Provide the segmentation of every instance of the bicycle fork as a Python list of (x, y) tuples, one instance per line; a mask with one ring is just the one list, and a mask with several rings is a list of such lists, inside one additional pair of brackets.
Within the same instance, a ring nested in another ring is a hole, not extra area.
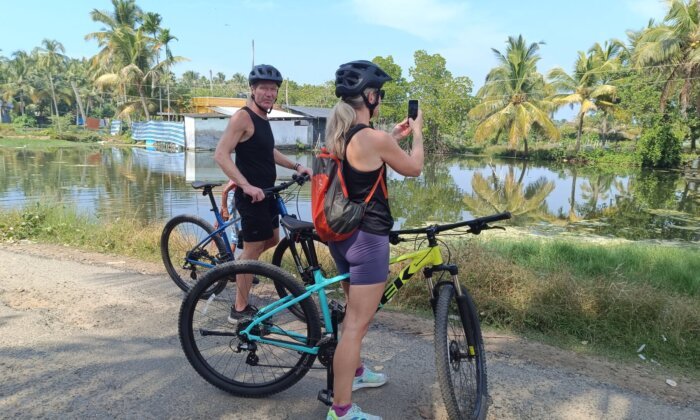
[[(467, 342), (468, 352), (467, 356), (463, 354), (459, 357), (472, 357), (476, 356), (476, 343), (474, 322), (469, 315), (469, 309), (468, 298), (463, 291), (458, 279), (458, 266), (450, 264), (441, 264), (441, 265), (430, 267), (424, 269), (424, 276), (431, 294), (430, 303), (434, 314), (441, 287), (450, 283), (454, 288), (455, 292), (455, 298), (460, 319), (463, 325), (467, 326), (467, 331), (465, 331), (465, 337)], [(440, 282), (436, 285), (433, 284), (432, 275), (435, 271), (439, 272), (444, 271), (448, 271), (452, 278), (452, 282)]]

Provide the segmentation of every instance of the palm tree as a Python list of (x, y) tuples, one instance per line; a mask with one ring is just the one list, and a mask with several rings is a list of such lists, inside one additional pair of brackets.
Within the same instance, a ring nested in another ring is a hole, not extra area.
[[(38, 63), (41, 69), (44, 71), (48, 81), (56, 117), (59, 116), (58, 104), (56, 92), (56, 87), (54, 81), (54, 76), (62, 72), (66, 62), (65, 49), (61, 43), (54, 40), (44, 39), (42, 42), (42, 46), (37, 49), (40, 58)], [(60, 123), (57, 117), (56, 123), (59, 130), (60, 130)]]
[[(617, 59), (606, 54), (597, 43), (591, 50), (595, 51), (588, 54), (578, 51), (578, 58), (575, 64), (573, 74), (569, 75), (562, 68), (555, 68), (550, 71), (548, 76), (557, 92), (552, 99), (555, 104), (560, 105), (569, 104), (573, 109), (574, 103), (579, 106), (575, 152), (579, 151), (585, 115), (589, 112), (598, 109), (597, 102), (601, 101), (612, 105), (611, 99), (615, 97), (617, 90), (615, 86), (601, 83), (602, 78), (605, 73), (617, 69)], [(596, 50), (600, 51), (600, 56), (596, 55)]]
[(78, 108), (84, 124), (87, 124), (87, 114), (82, 101), (79, 85), (84, 88), (87, 78), (88, 63), (84, 60), (71, 60), (68, 65), (66, 73), (66, 76), (70, 83)]
[(6, 80), (2, 87), (2, 100), (7, 101), (15, 100), (18, 102), (20, 115), (25, 115), (25, 110), (29, 97), (33, 94), (34, 88), (31, 81), (35, 67), (33, 57), (24, 51), (19, 50), (12, 53), (12, 59), (7, 63), (6, 72)]
[[(162, 75), (166, 83), (167, 99), (167, 104), (168, 112), (171, 112), (170, 95), (170, 65), (176, 61), (176, 58), (174, 57), (170, 48), (170, 42), (178, 40), (177, 37), (173, 36), (168, 28), (162, 28), (158, 34), (157, 39), (158, 51), (161, 47), (165, 49), (165, 55), (167, 63), (163, 69)], [(177, 59), (181, 61), (185, 59), (179, 58)], [(170, 115), (168, 115), (168, 120), (170, 119)]]
[[(149, 43), (150, 38), (140, 29), (133, 31), (128, 28), (119, 28), (113, 40), (115, 48), (120, 52), (120, 61), (112, 68), (112, 72), (105, 73), (98, 77), (95, 82), (99, 86), (119, 86), (125, 93), (131, 85), (135, 88), (139, 96), (141, 109), (146, 119), (151, 119), (146, 99), (145, 88), (150, 78), (155, 77), (155, 73), (161, 65), (151, 68), (150, 64), (154, 56), (154, 52)], [(122, 113), (128, 114), (136, 110), (136, 101), (127, 100), (123, 105)]]
[[(691, 101), (695, 103), (696, 111), (700, 117), (700, 91), (697, 87), (700, 76), (700, 2), (696, 0), (668, 0), (669, 8), (662, 24), (653, 26), (644, 30), (637, 40), (636, 47), (632, 56), (632, 62), (639, 68), (654, 66), (665, 79), (660, 102), (660, 109), (663, 114), (667, 103), (672, 96), (678, 94), (680, 111), (684, 116)], [(695, 138), (691, 138), (691, 149), (696, 150)]]
[[(143, 13), (143, 22), (141, 29), (150, 35), (152, 39), (156, 41), (156, 64), (159, 64), (160, 60), (160, 50), (161, 46), (157, 37), (160, 30), (160, 26), (162, 18), (158, 13), (150, 12)], [(159, 112), (162, 116), (162, 90), (158, 85), (159, 99)], [(152, 78), (152, 87), (151, 92), (156, 87), (155, 84), (160, 80), (160, 76), (156, 78)]]
[(550, 118), (549, 113), (552, 109), (551, 103), (547, 100), (547, 87), (544, 79), (535, 66), (540, 58), (538, 52), (540, 43), (527, 44), (521, 35), (517, 38), (509, 37), (505, 53), (492, 49), (500, 65), (489, 72), (485, 84), (476, 95), (483, 100), (469, 112), (469, 116), (479, 121), (475, 134), (475, 140), (480, 141), (495, 137), (500, 137), (501, 133), (506, 133), (510, 146), (516, 146), (522, 139), (524, 146), (524, 153), (528, 154), (527, 138), (533, 126), (537, 127), (552, 139), (559, 139), (559, 132)]

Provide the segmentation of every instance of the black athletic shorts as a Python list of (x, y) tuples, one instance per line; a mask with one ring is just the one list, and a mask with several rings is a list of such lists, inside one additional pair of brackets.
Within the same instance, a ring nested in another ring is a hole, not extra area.
[(269, 198), (252, 204), (250, 196), (241, 193), (239, 194), (237, 189), (235, 196), (235, 205), (241, 217), (241, 225), (243, 240), (246, 242), (257, 242), (267, 240), (273, 238), (273, 231), (279, 227), (279, 210), (277, 202), (273, 199)]

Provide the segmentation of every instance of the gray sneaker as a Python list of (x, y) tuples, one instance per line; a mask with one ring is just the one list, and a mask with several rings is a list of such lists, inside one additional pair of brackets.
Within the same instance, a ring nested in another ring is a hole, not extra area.
[(231, 307), (230, 314), (228, 318), (228, 321), (233, 324), (237, 324), (241, 319), (250, 319), (258, 312), (257, 308), (251, 305), (247, 305), (242, 311), (236, 311), (235, 305)]

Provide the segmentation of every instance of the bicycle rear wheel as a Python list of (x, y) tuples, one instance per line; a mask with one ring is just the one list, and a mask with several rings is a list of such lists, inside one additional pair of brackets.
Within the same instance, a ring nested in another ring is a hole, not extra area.
[[(187, 293), (191, 288), (209, 268), (199, 264), (216, 265), (222, 262), (219, 257), (227, 254), (223, 239), (219, 236), (211, 236), (215, 229), (206, 221), (196, 216), (186, 215), (179, 215), (168, 221), (163, 230), (160, 243), (162, 260), (169, 275), (178, 287)], [(227, 285), (224, 283), (216, 285), (210, 292), (219, 292)]]
[[(207, 299), (201, 299), (201, 295), (209, 288), (225, 279), (232, 279), (239, 275), (252, 275), (256, 278), (249, 293), (248, 304), (263, 308), (279, 299), (277, 289), (282, 287), (289, 295), (298, 296), (305, 291), (290, 275), (271, 265), (257, 261), (236, 261), (223, 264), (209, 271), (193, 288), (182, 303), (179, 318), (179, 335), (182, 347), (190, 363), (203, 378), (215, 386), (234, 395), (246, 397), (262, 397), (283, 391), (299, 381), (314, 363), (315, 355), (277, 345), (247, 340), (237, 333), (249, 324), (249, 319), (238, 320), (238, 324), (229, 323), (228, 317), (238, 291), (236, 282), (230, 280), (222, 293), (212, 295)], [(270, 320), (254, 328), (255, 333), (263, 338), (285, 344), (315, 345), (321, 337), (319, 315), (309, 299), (304, 299), (296, 305), (302, 311), (305, 321), (301, 321), (287, 309), (274, 314)]]
[(466, 289), (462, 289), (462, 296), (457, 296), (453, 284), (446, 284), (440, 288), (435, 314), (435, 330), (436, 364), (438, 380), (448, 414), (450, 419), (484, 419), (488, 410), (487, 381), (485, 355), (477, 311)]

